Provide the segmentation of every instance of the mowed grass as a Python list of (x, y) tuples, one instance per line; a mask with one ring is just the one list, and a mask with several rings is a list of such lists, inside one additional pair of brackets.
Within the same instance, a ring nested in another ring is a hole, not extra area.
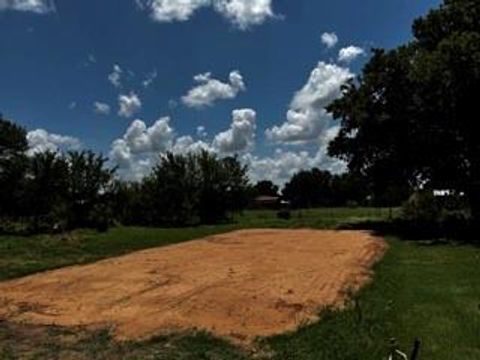
[[(480, 248), (469, 245), (454, 245), (450, 244), (432, 245), (389, 238), (390, 249), (383, 260), (376, 266), (374, 281), (354, 297), (348, 307), (342, 310), (324, 310), (320, 321), (291, 333), (268, 339), (260, 339), (254, 349), (241, 349), (202, 332), (159, 337), (143, 343), (116, 343), (106, 331), (90, 333), (80, 329), (37, 328), (0, 322), (0, 359), (221, 359), (353, 359), (385, 359), (388, 351), (390, 338), (397, 338), (402, 349), (409, 351), (416, 336), (422, 340), (421, 359), (469, 360), (480, 359)], [(389, 209), (319, 209), (295, 213), (290, 221), (277, 220), (274, 212), (264, 211), (248, 212), (233, 224), (227, 225), (181, 229), (115, 228), (104, 234), (81, 230), (67, 236), (43, 236), (28, 238), (0, 237), (0, 279), (8, 279), (34, 272), (76, 263), (84, 263), (141, 249), (181, 242), (211, 234), (247, 227), (293, 227), (332, 228), (347, 222), (386, 219), (389, 215)]]
[(302, 227), (317, 228), (333, 228), (342, 224), (359, 221), (386, 219), (390, 214), (390, 210), (381, 208), (333, 208), (329, 209), (319, 209), (292, 211), (292, 219), (285, 221), (277, 218), (275, 211), (247, 211), (243, 214), (235, 216), (234, 222), (222, 225), (181, 228), (165, 228), (115, 227), (104, 233), (88, 230), (83, 230), (61, 235), (42, 235), (29, 237), (7, 236), (0, 236), (0, 280), (5, 280), (43, 271), (74, 264), (82, 264), (139, 250), (178, 243), (211, 235), (244, 228), (298, 228)]
[(389, 350), (389, 341), (392, 337), (397, 339), (401, 349), (410, 355), (415, 337), (422, 341), (420, 359), (469, 360), (480, 359), (480, 248), (466, 245), (426, 245), (389, 238), (390, 249), (382, 261), (376, 266), (374, 281), (353, 298), (348, 308), (342, 311), (324, 310), (321, 322), (303, 328), (291, 334), (287, 334), (266, 340), (266, 344), (270, 346), (275, 355), (275, 359), (384, 359)]

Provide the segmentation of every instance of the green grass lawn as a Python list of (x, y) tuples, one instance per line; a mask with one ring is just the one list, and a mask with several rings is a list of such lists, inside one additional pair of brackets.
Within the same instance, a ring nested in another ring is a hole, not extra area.
[(182, 242), (210, 235), (243, 228), (297, 228), (301, 227), (320, 228), (333, 228), (341, 224), (365, 220), (375, 220), (388, 218), (390, 209), (374, 208), (331, 208), (296, 211), (292, 211), (292, 219), (288, 221), (277, 219), (275, 211), (248, 211), (241, 215), (237, 215), (231, 224), (174, 229), (123, 227), (111, 228), (107, 233), (99, 233), (95, 231), (83, 230), (64, 235), (42, 235), (29, 237), (7, 236), (0, 236), (0, 281), (42, 271), (75, 264), (92, 262), (104, 258), (120, 255), (138, 250)]
[[(390, 248), (386, 256), (377, 266), (374, 281), (355, 296), (352, 306), (342, 311), (324, 311), (320, 321), (293, 333), (259, 341), (255, 355), (203, 333), (181, 334), (156, 338), (144, 343), (118, 343), (112, 340), (107, 331), (92, 333), (79, 329), (37, 328), (0, 322), (0, 359), (227, 359), (260, 359), (264, 358), (283, 359), (385, 359), (388, 348), (388, 339), (396, 337), (403, 349), (409, 349), (415, 337), (422, 339), (422, 351), (420, 359), (453, 360), (480, 359), (480, 248), (467, 245), (429, 245), (389, 238)], [(0, 237), (0, 279), (9, 279), (30, 273), (77, 263), (84, 263), (141, 249), (181, 242), (211, 234), (247, 227), (298, 227), (331, 228), (346, 222), (383, 219), (389, 216), (389, 209), (319, 209), (294, 213), (291, 221), (279, 221), (272, 212), (262, 211), (248, 212), (230, 225), (177, 229), (114, 228), (104, 234), (87, 231), (79, 231), (67, 236)]]
[(266, 341), (276, 354), (275, 359), (383, 359), (389, 347), (389, 339), (393, 337), (397, 339), (401, 348), (410, 351), (415, 338), (422, 340), (421, 359), (469, 360), (480, 359), (480, 249), (470, 246), (438, 245), (428, 246), (396, 239), (389, 239), (390, 249), (384, 259), (376, 267), (374, 282), (355, 297), (357, 306), (353, 305), (345, 311), (325, 311), (323, 318), (319, 323), (304, 328), (292, 334), (282, 335)]

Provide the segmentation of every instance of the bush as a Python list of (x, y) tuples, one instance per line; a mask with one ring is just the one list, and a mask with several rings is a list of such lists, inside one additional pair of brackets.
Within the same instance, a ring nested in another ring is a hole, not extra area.
[(277, 218), (284, 220), (290, 220), (291, 218), (291, 212), (288, 210), (279, 210), (281, 211), (277, 212)]
[(111, 210), (109, 206), (105, 204), (99, 204), (95, 205), (91, 212), (89, 222), (91, 227), (96, 229), (99, 232), (104, 232), (108, 231), (109, 227), (113, 222), (113, 216)]
[(458, 210), (447, 210), (443, 210), (439, 220), (443, 231), (446, 236), (452, 238), (462, 238), (469, 235), (468, 234), (471, 229), (471, 224), (469, 215), (466, 211)]
[(453, 195), (439, 197), (435, 197), (432, 192), (427, 191), (423, 191), (412, 194), (402, 207), (402, 217), (396, 223), (408, 237), (425, 238), (435, 238), (466, 239), (471, 236), (474, 224), (472, 223), (470, 214), (467, 210), (465, 199), (461, 196)]
[(411, 195), (409, 199), (402, 205), (402, 217), (404, 220), (418, 223), (433, 224), (440, 220), (440, 216), (443, 209), (431, 191), (423, 191), (421, 192), (417, 192)]

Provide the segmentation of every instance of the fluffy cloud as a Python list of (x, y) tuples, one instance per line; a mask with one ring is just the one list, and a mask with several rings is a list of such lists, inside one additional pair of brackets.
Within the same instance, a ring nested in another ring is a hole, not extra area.
[(350, 62), (357, 58), (357, 57), (365, 54), (365, 50), (359, 47), (355, 46), (350, 46), (343, 48), (339, 51), (338, 60), (342, 62)]
[[(316, 151), (310, 153), (306, 151), (295, 152), (278, 149), (273, 156), (262, 157), (253, 155), (250, 150), (254, 147), (256, 120), (256, 112), (251, 109), (239, 109), (233, 111), (231, 129), (216, 135), (210, 144), (206, 139), (196, 139), (189, 135), (177, 137), (168, 117), (161, 118), (149, 127), (141, 120), (133, 121), (122, 137), (114, 141), (111, 146), (110, 157), (113, 163), (118, 166), (119, 175), (124, 179), (131, 180), (140, 180), (148, 174), (158, 159), (158, 154), (168, 151), (178, 154), (183, 154), (191, 152), (198, 152), (203, 150), (215, 153), (221, 156), (227, 156), (240, 152), (240, 161), (249, 167), (249, 175), (253, 181), (268, 179), (282, 186), (295, 172), (302, 170), (317, 167), (337, 173), (345, 171), (345, 164), (328, 156), (327, 151), (328, 142), (338, 134), (339, 127), (331, 127), (321, 135), (321, 140)], [(201, 128), (197, 135), (203, 133), (205, 128)]]
[(269, 18), (274, 16), (272, 5), (272, 0), (136, 0), (138, 6), (142, 9), (146, 9), (150, 12), (153, 19), (159, 22), (187, 21), (192, 17), (197, 10), (203, 7), (211, 7), (238, 28), (242, 30), (246, 30), (252, 26), (261, 24)]
[(100, 115), (106, 115), (110, 114), (111, 109), (109, 105), (105, 103), (99, 102), (94, 102), (93, 106), (94, 110), (94, 112)]
[(178, 154), (184, 154), (194, 152), (199, 152), (204, 150), (207, 151), (213, 151), (212, 147), (207, 143), (203, 141), (199, 140), (195, 141), (191, 136), (184, 136), (177, 138), (174, 145), (171, 149), (172, 152)]
[(328, 33), (326, 32), (322, 34), (321, 39), (322, 43), (328, 48), (331, 48), (335, 46), (338, 42), (338, 38), (336, 34), (332, 32), (333, 33)]
[(316, 153), (311, 154), (306, 151), (295, 152), (291, 151), (285, 151), (281, 149), (277, 149), (272, 157), (260, 157), (247, 154), (241, 159), (248, 165), (250, 179), (254, 182), (262, 180), (269, 180), (281, 186), (291, 179), (294, 174), (302, 170), (308, 170), (315, 167), (327, 170), (333, 173), (343, 173), (346, 169), (346, 164), (340, 160), (330, 157), (327, 152), (328, 143), (338, 134), (339, 127), (332, 127), (323, 134), (321, 144)]
[(319, 140), (324, 132), (331, 126), (331, 116), (324, 108), (341, 95), (341, 86), (354, 75), (346, 68), (340, 67), (334, 64), (327, 64), (323, 62), (319, 62), (316, 68), (312, 71), (308, 80), (302, 89), (297, 92), (291, 102), (289, 110), (287, 112), (287, 121), (280, 125), (266, 130), (266, 135), (269, 140), (281, 143), (302, 143)]
[(142, 103), (138, 95), (131, 91), (129, 95), (124, 94), (118, 96), (119, 108), (118, 115), (127, 118), (131, 117), (139, 111), (142, 107)]
[(124, 138), (131, 150), (133, 154), (136, 154), (148, 152), (163, 152), (170, 147), (174, 136), (174, 131), (170, 124), (170, 117), (163, 117), (156, 121), (151, 127), (147, 127), (145, 123), (139, 119), (132, 122), (125, 135)]
[(115, 64), (113, 67), (113, 71), (108, 76), (108, 80), (109, 80), (111, 84), (118, 88), (121, 87), (121, 79), (123, 72), (123, 71), (119, 65)]
[(141, 120), (134, 120), (128, 128), (123, 137), (114, 141), (111, 146), (110, 158), (114, 164), (118, 165), (120, 175), (124, 178), (132, 180), (136, 180), (140, 179), (147, 174), (154, 162), (154, 157), (159, 153), (164, 152), (172, 147), (174, 136), (174, 131), (170, 124), (170, 117), (163, 117), (156, 121), (153, 125), (149, 127)]
[(48, 151), (52, 151), (75, 150), (81, 148), (81, 142), (77, 139), (73, 137), (69, 136), (65, 136), (56, 134), (52, 134), (43, 129), (37, 129), (27, 133), (27, 139), (29, 147), (27, 154), (30, 156), (34, 154)]
[(269, 180), (278, 185), (282, 186), (291, 179), (294, 174), (303, 170), (309, 170), (315, 167), (330, 171), (334, 173), (342, 173), (345, 169), (345, 165), (339, 161), (318, 153), (312, 155), (305, 151), (296, 152), (288, 151), (283, 151), (278, 149), (272, 157), (258, 157), (250, 156), (243, 159), (249, 170), (249, 176), (252, 182), (264, 180)]
[[(196, 140), (190, 135), (177, 137), (168, 117), (161, 118), (149, 127), (143, 120), (134, 120), (121, 138), (114, 140), (111, 145), (110, 156), (111, 161), (119, 167), (120, 176), (126, 179), (137, 180), (146, 175), (156, 161), (158, 154), (169, 151), (182, 154), (204, 150), (224, 155), (250, 150), (254, 145), (256, 122), (256, 114), (254, 110), (248, 109), (239, 109), (232, 112), (233, 119), (230, 129), (217, 135), (211, 143), (201, 140)], [(204, 137), (205, 129), (201, 126), (198, 130), (198, 136)]]
[(182, 101), (186, 106), (194, 108), (200, 108), (213, 105), (216, 100), (231, 99), (236, 97), (240, 91), (245, 91), (245, 84), (242, 76), (239, 71), (232, 71), (229, 75), (228, 83), (225, 83), (219, 80), (211, 78), (211, 73), (198, 74), (194, 78), (194, 80), (198, 85), (191, 89), (188, 94), (182, 97)]
[(55, 6), (53, 0), (0, 0), (0, 10), (13, 10), (20, 11), (31, 12), (39, 14), (44, 14), (55, 11)]
[(230, 129), (224, 132), (219, 133), (215, 138), (213, 142), (213, 146), (219, 153), (232, 153), (243, 152), (252, 149), (254, 145), (256, 125), (256, 112), (251, 109), (237, 109), (232, 112), (232, 123)]
[(147, 8), (151, 11), (151, 15), (154, 20), (160, 22), (186, 21), (190, 19), (196, 10), (204, 6), (210, 5), (211, 0), (137, 0), (137, 4), (143, 9)]
[(200, 140), (196, 140), (190, 136), (183, 136), (176, 138), (174, 129), (170, 126), (170, 117), (162, 117), (149, 127), (141, 120), (134, 120), (128, 128), (122, 138), (114, 140), (111, 146), (110, 154), (110, 158), (113, 163), (119, 167), (119, 175), (123, 178), (129, 180), (139, 180), (148, 174), (157, 159), (158, 154), (168, 151), (175, 153), (184, 153), (195, 152), (203, 150), (209, 151), (213, 151), (211, 145), (206, 142)]
[(217, 0), (212, 2), (215, 9), (238, 28), (242, 30), (246, 30), (252, 26), (261, 24), (269, 18), (273, 17), (274, 13), (272, 7), (272, 0)]

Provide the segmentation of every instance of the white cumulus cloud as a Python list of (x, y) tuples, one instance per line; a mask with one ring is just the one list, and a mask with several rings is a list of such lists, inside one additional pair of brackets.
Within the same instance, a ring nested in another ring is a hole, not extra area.
[(280, 186), (282, 186), (291, 179), (294, 174), (302, 170), (309, 170), (315, 167), (335, 173), (343, 173), (346, 169), (346, 164), (338, 159), (328, 156), (328, 144), (338, 133), (340, 127), (331, 127), (325, 133), (319, 147), (316, 152), (312, 153), (305, 151), (285, 151), (281, 149), (277, 149), (273, 156), (265, 156), (263, 157), (255, 156), (249, 153), (242, 158), (243, 162), (248, 165), (250, 178), (254, 182), (262, 180), (269, 180)]
[(265, 157), (249, 156), (243, 159), (244, 163), (248, 166), (249, 172), (249, 176), (252, 182), (257, 182), (263, 180), (269, 180), (278, 185), (282, 186), (291, 179), (293, 175), (302, 170), (309, 170), (315, 167), (324, 170), (328, 170), (334, 173), (339, 173), (343, 172), (345, 168), (344, 164), (337, 160), (322, 154), (318, 153), (311, 154), (306, 151), (295, 152), (291, 151), (285, 151), (278, 149), (272, 157)]
[(166, 151), (171, 148), (174, 140), (174, 131), (170, 124), (170, 117), (164, 117), (159, 119), (151, 126), (147, 126), (144, 121), (138, 119), (133, 121), (128, 128), (122, 138), (114, 140), (111, 146), (110, 154), (110, 158), (113, 163), (119, 167), (119, 172), (122, 177), (129, 180), (139, 180), (148, 173), (155, 161), (156, 154)]
[(118, 115), (127, 118), (131, 117), (139, 111), (142, 107), (142, 103), (138, 95), (131, 91), (130, 94), (119, 95), (118, 99), (119, 107)]
[(352, 45), (341, 49), (339, 52), (338, 59), (339, 61), (348, 63), (354, 60), (358, 57), (362, 55), (365, 55), (365, 51), (363, 48), (355, 46)]
[(175, 132), (171, 125), (169, 117), (162, 117), (149, 127), (143, 120), (134, 120), (130, 125), (122, 137), (113, 141), (111, 146), (110, 155), (111, 160), (119, 169), (119, 175), (123, 178), (129, 180), (139, 180), (149, 173), (152, 167), (158, 159), (158, 154), (164, 153), (168, 151), (175, 153), (182, 153), (197, 152), (202, 150), (213, 151), (210, 144), (201, 140), (195, 140), (191, 135), (176, 137)]
[(324, 108), (341, 95), (341, 86), (354, 75), (348, 69), (336, 65), (319, 62), (316, 68), (312, 71), (308, 80), (304, 87), (295, 94), (292, 100), (286, 116), (286, 122), (280, 125), (266, 130), (266, 135), (269, 140), (280, 143), (302, 143), (319, 140), (324, 132), (331, 126), (332, 117)]
[(272, 7), (272, 0), (214, 0), (213, 3), (215, 9), (238, 28), (242, 30), (245, 30), (255, 25), (261, 24), (269, 18), (273, 17), (274, 13)]
[(251, 109), (237, 109), (232, 112), (232, 121), (230, 129), (224, 132), (217, 134), (213, 142), (213, 146), (219, 153), (234, 153), (247, 151), (252, 149), (254, 145), (256, 125), (256, 112)]
[(137, 5), (142, 9), (147, 9), (155, 21), (166, 23), (177, 21), (187, 21), (194, 15), (196, 11), (203, 7), (211, 7), (235, 26), (239, 29), (245, 30), (255, 25), (260, 25), (269, 18), (275, 16), (272, 7), (272, 0), (136, 0)]
[(150, 9), (152, 18), (156, 21), (161, 22), (186, 21), (190, 19), (198, 8), (210, 5), (211, 0), (137, 0), (137, 4), (142, 8)]
[(216, 135), (210, 143), (204, 138), (199, 138), (204, 131), (202, 126), (197, 133), (197, 139), (190, 135), (176, 136), (175, 131), (171, 125), (169, 117), (163, 117), (150, 126), (141, 120), (136, 120), (132, 122), (122, 137), (113, 141), (111, 146), (110, 157), (114, 165), (118, 166), (119, 175), (125, 180), (140, 180), (149, 173), (158, 159), (158, 155), (168, 151), (178, 154), (183, 154), (205, 150), (217, 154), (221, 157), (239, 154), (239, 160), (249, 168), (249, 175), (252, 181), (257, 181), (265, 179), (270, 180), (277, 184), (282, 185), (290, 179), (296, 172), (316, 167), (338, 173), (345, 170), (344, 163), (327, 155), (328, 142), (335, 137), (339, 130), (338, 126), (330, 128), (321, 135), (321, 140), (316, 150), (306, 151), (294, 151), (279, 149), (271, 156), (258, 156), (251, 153), (254, 147), (256, 123), (256, 112), (251, 109), (238, 109), (233, 111), (231, 128)]
[(186, 95), (182, 97), (182, 102), (187, 106), (193, 108), (201, 108), (213, 105), (217, 100), (233, 99), (238, 95), (240, 91), (244, 91), (246, 89), (242, 74), (238, 71), (233, 71), (229, 74), (229, 78), (228, 82), (223, 82), (219, 80), (212, 78), (210, 72), (202, 74), (196, 75), (193, 80), (198, 84), (190, 90)]
[(55, 11), (55, 5), (53, 0), (0, 0), (0, 11), (5, 10), (11, 10), (28, 12), (32, 12), (38, 14), (46, 14)]
[(335, 46), (338, 42), (338, 36), (333, 32), (330, 33), (326, 32), (321, 35), (321, 40), (324, 45), (328, 48), (331, 48)]
[(201, 140), (194, 140), (192, 136), (186, 135), (188, 136), (182, 136), (176, 139), (174, 144), (171, 150), (173, 153), (180, 154), (184, 154), (194, 152), (207, 151), (211, 152), (213, 150), (210, 144)]
[(76, 138), (69, 136), (60, 135), (51, 133), (43, 129), (37, 129), (27, 133), (27, 139), (29, 148), (27, 152), (29, 156), (39, 153), (49, 151), (55, 152), (57, 151), (76, 150), (82, 147), (81, 141)]

